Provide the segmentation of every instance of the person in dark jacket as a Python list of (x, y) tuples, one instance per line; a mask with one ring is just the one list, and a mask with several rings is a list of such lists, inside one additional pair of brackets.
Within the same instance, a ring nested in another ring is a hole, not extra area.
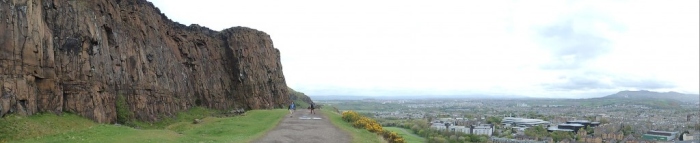
[(314, 111), (315, 107), (314, 103), (311, 103), (309, 109), (310, 109), (310, 113), (312, 114), (316, 114), (315, 113)]

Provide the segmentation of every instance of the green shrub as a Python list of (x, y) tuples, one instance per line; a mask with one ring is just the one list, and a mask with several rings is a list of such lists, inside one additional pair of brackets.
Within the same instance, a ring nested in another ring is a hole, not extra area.
[(130, 111), (128, 106), (126, 102), (126, 98), (122, 94), (118, 94), (116, 98), (116, 103), (115, 103), (117, 115), (117, 122), (122, 124), (127, 123), (130, 121), (133, 115), (134, 114)]
[(385, 130), (383, 128), (377, 121), (373, 119), (357, 113), (358, 112), (352, 111), (344, 111), (342, 114), (342, 119), (347, 122), (352, 124), (353, 127), (358, 128), (363, 128), (370, 132), (375, 133), (378, 135), (382, 136), (384, 139), (390, 143), (405, 143), (405, 141), (401, 136), (396, 133), (391, 131)]

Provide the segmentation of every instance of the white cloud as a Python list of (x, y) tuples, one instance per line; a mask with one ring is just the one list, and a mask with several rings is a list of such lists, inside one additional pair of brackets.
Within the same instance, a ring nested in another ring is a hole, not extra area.
[[(170, 18), (185, 24), (195, 23), (218, 30), (235, 26), (246, 26), (270, 33), (276, 47), (280, 49), (285, 74), (289, 86), (311, 95), (460, 95), (473, 94), (518, 95), (542, 97), (581, 97), (600, 96), (631, 88), (649, 88), (662, 82), (671, 85), (649, 90), (671, 90), (698, 94), (699, 78), (698, 11), (698, 1), (561, 1), (557, 0), (543, 1), (374, 1), (365, 0), (338, 2), (316, 0), (290, 1), (265, 0), (259, 1), (227, 1), (203, 0), (195, 3), (183, 0), (157, 1), (153, 3)], [(607, 88), (590, 89), (582, 81), (606, 84)], [(553, 27), (554, 37), (541, 33)], [(595, 52), (580, 48), (596, 48)], [(554, 89), (550, 87), (569, 87), (565, 89)]]

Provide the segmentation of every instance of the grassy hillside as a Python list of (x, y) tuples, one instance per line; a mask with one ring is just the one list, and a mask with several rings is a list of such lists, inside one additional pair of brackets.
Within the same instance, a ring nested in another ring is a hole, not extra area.
[(334, 125), (347, 132), (351, 135), (352, 141), (352, 143), (385, 143), (386, 141), (376, 134), (370, 132), (364, 129), (359, 129), (352, 127), (352, 125), (342, 120), (342, 118), (340, 114), (335, 112), (336, 111), (331, 111), (332, 108), (322, 108), (322, 112), (326, 115), (327, 115), (329, 119)]
[[(260, 137), (269, 130), (273, 129), (287, 113), (285, 109), (269, 110), (255, 110), (247, 112), (245, 116), (225, 117), (221, 118), (215, 117), (208, 117), (204, 118), (202, 123), (198, 124), (192, 124), (192, 120), (181, 121), (189, 117), (198, 116), (194, 114), (206, 113), (210, 111), (205, 109), (194, 109), (194, 111), (184, 112), (176, 118), (169, 121), (161, 122), (148, 126), (153, 129), (137, 129), (126, 126), (117, 125), (99, 124), (72, 114), (57, 115), (49, 114), (45, 114), (28, 117), (13, 116), (0, 119), (0, 142), (107, 142), (105, 143), (114, 142), (249, 142)], [(165, 124), (169, 122), (173, 124)]]
[(680, 103), (677, 101), (669, 99), (645, 99), (647, 98), (640, 99), (636, 98), (630, 99), (605, 98), (593, 98), (591, 99), (585, 99), (571, 100), (572, 104), (590, 107), (602, 106), (621, 105), (643, 105), (648, 106), (652, 108), (661, 108), (663, 109), (676, 108), (680, 107)]
[(402, 128), (396, 127), (384, 127), (384, 129), (398, 133), (399, 135), (405, 139), (407, 143), (421, 143), (426, 142), (425, 138), (419, 136), (412, 133), (409, 132), (411, 132), (410, 130), (406, 130)]
[(301, 92), (296, 91), (290, 88), (288, 88), (290, 92), (290, 97), (294, 102), (298, 109), (304, 109), (310, 106), (313, 102), (310, 97)]

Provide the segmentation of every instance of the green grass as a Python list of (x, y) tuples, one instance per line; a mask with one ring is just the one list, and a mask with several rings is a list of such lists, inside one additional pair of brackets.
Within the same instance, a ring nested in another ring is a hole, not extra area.
[[(175, 122), (175, 121), (204, 115), (196, 115), (202, 113), (208, 113), (209, 111), (205, 109), (196, 109), (193, 111), (189, 111), (179, 115), (170, 121), (166, 121), (162, 123), (155, 123), (148, 127), (163, 129), (136, 129), (126, 126), (121, 126), (102, 124), (98, 124), (86, 119), (73, 115), (58, 116), (50, 114), (33, 116), (28, 118), (15, 117), (3, 119), (0, 124), (3, 132), (0, 136), (0, 143), (4, 139), (14, 142), (126, 142), (250, 142), (262, 136), (268, 131), (274, 128), (283, 118), (287, 114), (287, 110), (282, 109), (270, 110), (254, 110), (247, 112), (245, 116), (240, 116), (220, 118), (216, 117), (208, 117), (204, 118), (202, 123), (198, 124), (192, 124), (191, 120)], [(24, 123), (26, 124), (12, 125), (16, 123)], [(13, 129), (5, 129), (6, 125)], [(172, 122), (172, 124), (164, 125), (168, 122)]]
[(310, 106), (310, 104), (305, 102), (300, 99), (295, 100), (292, 102), (294, 102), (297, 109), (305, 109)]
[(321, 108), (323, 113), (328, 117), (331, 122), (331, 123), (350, 134), (352, 139), (352, 143), (382, 143), (386, 142), (386, 141), (376, 134), (370, 132), (364, 129), (359, 129), (352, 127), (350, 123), (343, 121), (341, 115), (333, 111), (331, 111), (332, 107), (328, 106), (323, 106), (327, 108)]
[(87, 129), (96, 125), (98, 125), (90, 120), (89, 120), (73, 114), (66, 113), (62, 115), (48, 114), (38, 114), (33, 116), (27, 117), (11, 115), (0, 119), (0, 142), (12, 140), (18, 140), (39, 137), (39, 136), (56, 134), (69, 131), (78, 131)]
[(195, 119), (202, 119), (206, 117), (208, 117), (220, 115), (220, 111), (205, 108), (201, 107), (195, 107), (186, 111), (177, 113), (178, 114), (174, 117), (162, 117), (162, 120), (152, 123), (134, 121), (130, 122), (130, 126), (135, 126), (139, 127), (143, 129), (163, 129), (168, 126), (179, 122), (190, 122), (194, 120)]
[(407, 143), (421, 143), (425, 142), (425, 139), (416, 135), (412, 133), (410, 133), (410, 130), (406, 130), (402, 128), (394, 127), (383, 127), (383, 129), (384, 129), (398, 133), (400, 136), (404, 138)]

